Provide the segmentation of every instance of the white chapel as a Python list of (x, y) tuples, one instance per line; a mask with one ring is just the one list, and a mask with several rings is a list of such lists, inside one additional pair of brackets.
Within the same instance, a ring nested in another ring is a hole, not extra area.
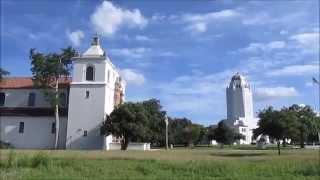
[[(105, 51), (101, 47), (98, 36), (95, 36), (88, 50), (79, 56), (73, 58), (73, 69), (72, 78), (64, 78), (59, 81), (59, 88), (60, 95), (64, 100), (60, 109), (60, 116), (58, 145), (60, 149), (108, 149), (108, 145), (114, 140), (111, 135), (106, 137), (100, 133), (100, 128), (107, 115), (109, 115), (116, 106), (124, 102), (125, 88), (126, 84), (113, 64)], [(53, 109), (46, 100), (41, 89), (35, 88), (31, 77), (10, 77), (3, 79), (0, 83), (0, 141), (7, 143), (16, 148), (41, 149), (49, 149), (54, 148), (56, 127)]]

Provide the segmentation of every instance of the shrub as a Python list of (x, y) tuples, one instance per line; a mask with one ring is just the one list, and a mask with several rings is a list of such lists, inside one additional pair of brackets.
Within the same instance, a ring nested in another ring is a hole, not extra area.
[(37, 153), (39, 154), (34, 155), (31, 160), (31, 166), (32, 168), (36, 168), (40, 166), (47, 167), (49, 163), (49, 157), (45, 154), (41, 153)]
[(16, 154), (12, 151), (10, 151), (8, 157), (6, 165), (7, 169), (8, 168), (14, 167), (16, 164)]
[(0, 141), (0, 149), (6, 149), (13, 148), (13, 146), (11, 144), (6, 142)]

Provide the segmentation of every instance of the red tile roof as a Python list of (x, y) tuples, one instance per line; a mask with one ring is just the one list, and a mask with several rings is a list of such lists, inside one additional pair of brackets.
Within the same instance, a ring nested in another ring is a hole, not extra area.
[[(32, 77), (6, 77), (8, 78), (3, 78), (1, 82), (0, 80), (0, 89), (30, 89), (35, 88), (34, 84), (32, 80)], [(69, 87), (71, 80), (70, 78), (61, 78), (60, 82), (59, 83), (61, 88)]]

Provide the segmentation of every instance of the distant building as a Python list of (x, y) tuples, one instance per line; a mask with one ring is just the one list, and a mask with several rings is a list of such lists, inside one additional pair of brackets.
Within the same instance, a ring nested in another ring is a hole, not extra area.
[[(60, 80), (60, 96), (63, 100), (62, 107), (60, 107), (60, 128), (58, 145), (60, 149), (108, 149), (109, 144), (114, 140), (112, 136), (106, 137), (100, 133), (100, 128), (107, 115), (111, 113), (115, 106), (124, 102), (125, 84), (119, 73), (100, 45), (99, 39), (96, 35), (93, 40), (89, 49), (80, 56), (73, 58), (73, 72), (72, 79), (68, 78), (64, 78)], [(56, 127), (53, 109), (45, 98), (41, 89), (36, 88), (33, 83), (31, 77), (25, 77), (23, 78), (5, 78), (0, 84), (0, 141), (10, 144), (16, 148), (43, 149), (47, 149), (54, 148)]]
[(237, 73), (231, 78), (230, 85), (226, 88), (227, 108), (227, 124), (232, 127), (238, 132), (245, 136), (245, 140), (240, 140), (239, 144), (250, 144), (252, 141), (252, 129), (256, 128), (257, 122), (257, 118), (254, 117), (253, 106), (252, 91), (250, 86), (245, 77)]

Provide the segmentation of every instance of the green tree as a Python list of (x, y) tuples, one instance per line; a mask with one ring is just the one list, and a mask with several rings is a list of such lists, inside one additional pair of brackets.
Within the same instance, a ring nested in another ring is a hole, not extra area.
[(299, 132), (297, 126), (298, 122), (298, 118), (296, 116), (293, 112), (289, 110), (290, 109), (285, 107), (281, 109), (282, 116), (282, 120), (286, 128), (284, 130), (284, 136), (282, 142), (283, 147), (287, 146), (286, 145), (286, 139), (291, 139), (291, 141), (296, 141), (299, 139), (297, 135), (299, 134)]
[(191, 146), (197, 142), (199, 138), (200, 132), (200, 126), (196, 124), (193, 124), (192, 121), (186, 118), (177, 118), (173, 119), (169, 118), (169, 138), (171, 143), (175, 144), (187, 146)]
[(9, 75), (10, 73), (2, 68), (0, 68), (0, 81), (4, 78), (2, 77)]
[(200, 144), (208, 144), (208, 140), (207, 135), (208, 128), (203, 126), (204, 125), (198, 125), (200, 130), (199, 136), (198, 137), (195, 141), (194, 143), (195, 145)]
[(311, 119), (311, 124), (312, 126), (309, 131), (310, 133), (308, 135), (308, 141), (313, 143), (318, 142), (320, 141), (320, 117), (316, 116)]
[(186, 140), (185, 144), (187, 144), (187, 146), (192, 147), (193, 147), (193, 145), (197, 144), (197, 143), (199, 139), (201, 128), (201, 126), (197, 124), (192, 124), (192, 123), (190, 124), (183, 129), (183, 136)]
[(102, 133), (108, 135), (112, 135), (118, 138), (121, 138), (121, 149), (126, 150), (128, 146), (129, 142), (136, 141), (143, 141), (148, 138), (146, 137), (150, 131), (147, 125), (148, 125), (147, 113), (143, 107), (142, 103), (133, 103), (129, 102), (121, 105), (115, 109), (113, 111), (102, 126)]
[(285, 121), (286, 115), (283, 111), (279, 111), (275, 110), (271, 107), (267, 107), (269, 108), (262, 110), (264, 111), (259, 112), (259, 117), (260, 119), (258, 123), (258, 128), (253, 131), (254, 135), (254, 137), (258, 137), (260, 135), (267, 135), (271, 138), (276, 140), (277, 142), (278, 153), (280, 156), (280, 141), (285, 138), (286, 130), (286, 126)]
[(59, 117), (59, 108), (60, 104), (59, 93), (59, 81), (61, 78), (65, 78), (69, 77), (72, 66), (71, 59), (73, 57), (76, 55), (76, 51), (71, 47), (63, 49), (61, 53), (50, 53), (46, 54), (38, 52), (36, 52), (36, 49), (30, 49), (30, 56), (32, 68), (31, 69), (33, 76), (33, 80), (36, 86), (40, 87), (43, 91), (46, 98), (54, 108), (55, 112), (56, 129), (55, 144), (55, 148), (58, 149), (59, 129), (60, 122)]
[(225, 145), (230, 145), (237, 141), (237, 140), (244, 139), (244, 137), (242, 134), (235, 132), (235, 130), (229, 127), (225, 122), (225, 120), (223, 120), (219, 122), (217, 127), (213, 130), (213, 139), (217, 141), (221, 146), (222, 149), (224, 144)]
[(157, 144), (163, 146), (165, 145), (165, 122), (166, 112), (162, 110), (162, 107), (159, 100), (155, 99), (149, 99), (151, 100), (144, 101), (143, 100), (142, 105), (146, 113), (146, 116), (148, 120), (148, 129), (149, 131), (146, 136), (146, 140), (144, 141), (147, 141), (153, 144)]
[(217, 125), (212, 125), (208, 127), (207, 128), (207, 132), (206, 137), (208, 142), (208, 146), (210, 143), (214, 138), (214, 132), (217, 127)]
[(315, 121), (316, 117), (316, 114), (315, 114), (310, 106), (301, 106), (294, 104), (288, 108), (288, 112), (294, 114), (295, 118), (297, 119), (296, 124), (296, 128), (298, 132), (298, 138), (300, 143), (300, 147), (303, 148), (305, 147), (305, 142), (307, 141), (307, 137), (311, 135), (316, 135), (319, 130), (318, 128), (317, 121)]

